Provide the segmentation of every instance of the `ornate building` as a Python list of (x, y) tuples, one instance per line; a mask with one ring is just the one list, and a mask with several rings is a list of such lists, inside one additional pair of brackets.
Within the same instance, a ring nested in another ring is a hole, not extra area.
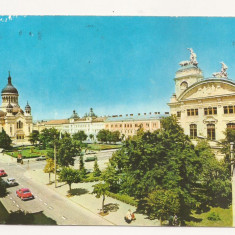
[(217, 146), (217, 143), (225, 137), (224, 132), (226, 128), (235, 128), (235, 82), (228, 78), (227, 73), (227, 66), (221, 61), (222, 67), (220, 72), (213, 73), (213, 77), (204, 78), (202, 71), (198, 66), (195, 54), (191, 48), (191, 54), (190, 61), (184, 61), (180, 63), (181, 67), (176, 73), (175, 79), (175, 92), (172, 96), (169, 104), (171, 113), (176, 115), (180, 124), (183, 128), (186, 134), (190, 136), (191, 139), (202, 138), (207, 138), (212, 146)]
[(2, 104), (0, 108), (0, 130), (4, 129), (6, 132), (11, 138), (14, 144), (21, 144), (28, 143), (28, 138), (31, 132), (32, 132), (33, 126), (31, 112), (31, 108), (27, 102), (27, 104), (24, 111), (21, 109), (18, 103), (18, 99), (19, 95), (17, 89), (12, 85), (10, 73), (9, 71), (8, 83), (2, 90), (1, 94), (2, 98)]

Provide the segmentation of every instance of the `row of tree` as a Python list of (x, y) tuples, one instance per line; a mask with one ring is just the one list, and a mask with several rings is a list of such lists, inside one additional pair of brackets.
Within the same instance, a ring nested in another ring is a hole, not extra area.
[[(57, 129), (53, 128), (48, 128), (50, 129), (45, 129), (40, 132), (36, 130), (33, 130), (29, 137), (29, 141), (34, 145), (38, 145), (38, 144), (44, 149), (52, 147), (54, 139), (58, 139), (60, 135), (60, 134)], [(103, 129), (98, 132), (97, 137), (98, 141), (104, 142), (115, 143), (121, 140), (120, 136), (120, 132), (118, 131), (111, 132), (111, 131)], [(71, 136), (75, 140), (82, 142), (86, 140), (88, 136), (87, 136), (84, 131), (79, 131)], [(94, 139), (94, 135), (90, 133), (89, 137), (92, 141)], [(66, 133), (65, 134), (61, 134), (61, 136), (70, 136), (68, 135), (70, 134)], [(0, 137), (0, 145), (1, 143), (1, 135)]]

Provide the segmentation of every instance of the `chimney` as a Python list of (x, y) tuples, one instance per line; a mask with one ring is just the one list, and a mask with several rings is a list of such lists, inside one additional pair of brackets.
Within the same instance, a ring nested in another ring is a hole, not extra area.
[(151, 111), (149, 114), (151, 115)]
[(128, 116), (128, 114), (125, 115)]
[(118, 115), (121, 117), (122, 117), (122, 115)]
[(165, 112), (165, 114), (169, 114), (169, 112)]
[(133, 116), (133, 114), (130, 114), (130, 116)]
[(160, 114), (160, 112), (157, 113)]
[(138, 116), (140, 116), (140, 113), (138, 113)]
[(143, 114), (146, 115), (146, 113)]
[(158, 114), (158, 112), (154, 112), (154, 114)]

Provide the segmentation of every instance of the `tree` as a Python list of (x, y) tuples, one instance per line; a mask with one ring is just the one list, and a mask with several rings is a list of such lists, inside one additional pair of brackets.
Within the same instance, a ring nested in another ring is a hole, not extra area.
[(86, 175), (86, 171), (84, 162), (83, 157), (84, 156), (80, 156), (79, 167), (80, 172), (83, 177)]
[(112, 133), (112, 142), (116, 143), (117, 142), (121, 140), (120, 137), (120, 132), (119, 131), (115, 131), (113, 132)]
[(179, 196), (177, 192), (172, 190), (165, 190), (159, 187), (156, 187), (156, 189), (150, 193), (148, 195), (146, 199), (147, 200), (147, 204), (146, 209), (147, 209), (149, 214), (150, 214), (150, 218), (155, 219), (157, 219), (156, 218), (160, 220), (160, 226), (162, 222), (162, 221), (167, 219), (177, 213), (179, 210), (180, 205)]
[(96, 178), (97, 177), (101, 175), (101, 172), (98, 165), (97, 158), (94, 163), (94, 167), (93, 174)]
[(60, 166), (64, 166), (67, 167), (70, 165), (74, 166), (74, 161), (75, 161), (74, 157), (80, 155), (81, 151), (81, 147), (79, 143), (76, 141), (75, 141), (70, 137), (64, 137), (58, 141), (57, 154), (57, 161)]
[(3, 128), (2, 132), (0, 132), (0, 148), (6, 149), (10, 149), (11, 147), (12, 140), (11, 139), (7, 134)]
[(59, 140), (59, 136), (60, 134), (57, 129), (53, 128), (48, 128), (50, 129), (45, 128), (47, 129), (43, 129), (39, 135), (39, 141), (42, 148), (45, 149), (48, 147), (53, 149), (54, 143), (55, 140)]
[(84, 131), (78, 131), (77, 133), (73, 134), (73, 139), (76, 140), (80, 141), (81, 142), (86, 140), (87, 138), (87, 136)]
[(179, 203), (177, 213), (183, 225), (186, 219), (188, 219), (192, 209), (196, 206), (195, 190), (196, 183), (198, 180), (198, 175), (197, 173), (201, 167), (200, 159), (194, 150), (194, 146), (191, 142), (188, 136), (185, 135), (183, 129), (177, 124), (177, 120), (174, 116), (161, 119), (161, 129), (152, 133), (139, 131), (137, 135), (125, 141), (122, 148), (115, 153), (109, 161), (108, 169), (103, 173), (110, 176), (103, 179), (110, 184), (116, 192), (129, 195), (138, 200), (138, 209), (144, 212), (148, 206), (146, 199), (156, 188), (158, 186), (165, 190), (171, 191), (176, 190)]
[(202, 197), (197, 200), (201, 201), (202, 207), (206, 205), (217, 206), (228, 207), (231, 203), (231, 188), (230, 173), (230, 169), (228, 168), (228, 164), (224, 159), (220, 160), (216, 159), (214, 154), (207, 141), (201, 139), (198, 143), (195, 149), (197, 153), (200, 158), (201, 164), (202, 166), (199, 172), (199, 183), (196, 187), (200, 188), (200, 192), (197, 193), (197, 197)]
[(103, 129), (99, 131), (97, 135), (97, 137), (98, 141), (105, 142), (109, 141), (108, 140), (108, 136), (110, 132), (110, 131)]
[(73, 169), (74, 168), (64, 167), (60, 172), (59, 177), (60, 181), (66, 182), (69, 186), (69, 190), (71, 193), (71, 187), (72, 183), (77, 183), (81, 181), (80, 173), (79, 170)]
[(36, 146), (38, 141), (39, 141), (39, 131), (37, 130), (33, 130), (31, 134), (30, 132), (29, 140), (31, 144), (35, 145), (36, 142)]
[(107, 193), (109, 189), (109, 185), (106, 183), (100, 183), (92, 186), (94, 187), (94, 188), (92, 193), (97, 195), (95, 196), (98, 198), (102, 197), (101, 196), (103, 197), (102, 204), (102, 211), (104, 214), (104, 206), (105, 196)]
[(46, 161), (47, 162), (44, 168), (44, 172), (47, 173), (49, 173), (49, 185), (51, 182), (50, 177), (51, 173), (54, 173), (55, 167), (54, 163), (54, 159), (50, 158), (47, 158)]

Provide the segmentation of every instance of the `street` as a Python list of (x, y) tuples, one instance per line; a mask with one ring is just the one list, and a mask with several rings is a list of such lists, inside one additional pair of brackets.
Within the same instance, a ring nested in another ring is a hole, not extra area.
[[(5, 155), (0, 154), (0, 168), (4, 169), (7, 172), (8, 176), (3, 178), (14, 177), (19, 184), (19, 185), (7, 189), (9, 193), (7, 197), (2, 200), (4, 204), (7, 208), (9, 210), (15, 211), (20, 209), (27, 212), (33, 213), (41, 211), (47, 216), (55, 220), (58, 225), (113, 225), (112, 223), (105, 219), (76, 204), (55, 192), (47, 187), (47, 186), (34, 181), (29, 177), (25, 176), (25, 174), (30, 167), (30, 170), (43, 169), (45, 161), (26, 160), (23, 165), (16, 163), (16, 159), (12, 159), (12, 157)], [(29, 188), (35, 197), (35, 199), (26, 201), (21, 201), (16, 195), (16, 190), (23, 187)]]

